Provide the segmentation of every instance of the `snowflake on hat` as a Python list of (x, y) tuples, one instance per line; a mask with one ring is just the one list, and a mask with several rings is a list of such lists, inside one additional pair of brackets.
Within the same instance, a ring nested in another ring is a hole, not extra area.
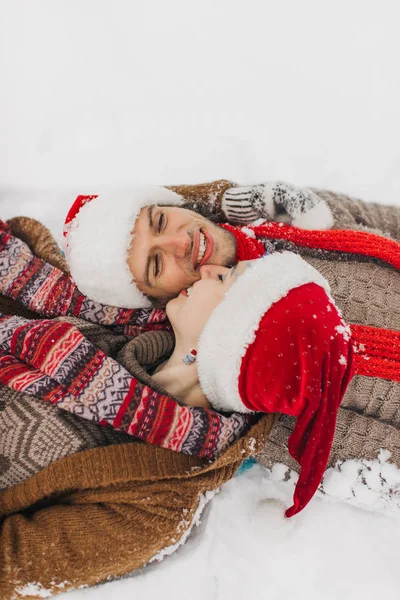
[(113, 306), (131, 309), (152, 307), (150, 301), (139, 289), (134, 281), (127, 263), (128, 252), (134, 235), (133, 231), (136, 220), (142, 208), (152, 205), (181, 205), (184, 199), (174, 192), (162, 187), (152, 186), (142, 186), (114, 193), (106, 192), (98, 195), (78, 196), (67, 215), (63, 231), (65, 252), (71, 275), (81, 292), (96, 301)]
[(320, 273), (295, 253), (285, 252), (270, 255), (250, 262), (250, 268), (238, 279), (212, 314), (200, 338), (197, 355), (199, 379), (203, 391), (216, 410), (246, 412), (279, 412), (296, 417), (296, 424), (288, 442), (289, 453), (302, 466), (294, 495), (293, 506), (286, 511), (286, 516), (292, 516), (304, 508), (317, 490), (327, 464), (335, 430), (337, 411), (353, 373), (353, 346), (349, 328), (344, 322), (330, 295), (329, 285)]

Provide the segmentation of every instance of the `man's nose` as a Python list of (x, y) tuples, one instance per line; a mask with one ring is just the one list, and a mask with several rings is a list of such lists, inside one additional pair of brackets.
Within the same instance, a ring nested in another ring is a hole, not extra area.
[(189, 237), (187, 233), (180, 233), (165, 235), (160, 236), (157, 242), (158, 246), (165, 252), (172, 255), (182, 258), (186, 255), (189, 248), (191, 242)]

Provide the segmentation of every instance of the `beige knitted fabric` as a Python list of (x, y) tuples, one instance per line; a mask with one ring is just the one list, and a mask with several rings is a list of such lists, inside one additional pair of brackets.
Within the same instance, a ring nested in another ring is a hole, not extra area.
[(359, 376), (357, 374), (352, 380), (347, 390), (342, 403), (342, 407), (358, 412), (368, 417), (370, 416), (380, 421), (394, 426), (400, 429), (400, 383), (398, 382), (376, 378)]
[(318, 189), (312, 190), (326, 201), (332, 212), (334, 219), (334, 229), (358, 229), (371, 230), (381, 235), (385, 235), (394, 239), (400, 240), (400, 207), (366, 202), (341, 193)]
[(331, 254), (327, 256), (311, 256), (307, 249), (299, 249), (300, 254), (327, 279), (331, 287), (331, 292), (346, 321), (350, 323), (360, 324), (389, 329), (400, 330), (400, 273), (394, 269), (385, 265), (357, 260), (344, 261), (341, 257), (335, 257)]
[[(392, 453), (389, 461), (400, 468), (400, 429), (371, 418), (341, 407), (339, 408), (334, 440), (328, 462), (328, 467), (333, 466), (336, 462), (351, 459), (367, 459), (372, 460), (376, 459), (382, 447)], [(295, 418), (282, 415), (273, 427), (265, 444), (256, 457), (259, 462), (269, 468), (276, 463), (282, 463), (299, 473), (299, 465), (289, 454), (287, 447), (287, 441), (294, 428)]]

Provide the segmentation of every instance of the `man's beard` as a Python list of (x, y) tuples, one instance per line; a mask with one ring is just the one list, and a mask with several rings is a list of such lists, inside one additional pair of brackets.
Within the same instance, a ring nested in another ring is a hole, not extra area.
[(215, 224), (224, 234), (224, 243), (223, 247), (224, 249), (224, 253), (221, 260), (222, 262), (222, 266), (230, 268), (236, 263), (236, 258), (237, 242), (235, 236), (229, 231), (223, 228), (222, 228)]

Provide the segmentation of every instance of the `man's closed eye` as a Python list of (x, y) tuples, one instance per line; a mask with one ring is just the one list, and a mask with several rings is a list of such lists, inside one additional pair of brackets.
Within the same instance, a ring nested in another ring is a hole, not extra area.
[(160, 212), (158, 217), (157, 232), (160, 233), (165, 229), (166, 225), (166, 218), (164, 213)]

